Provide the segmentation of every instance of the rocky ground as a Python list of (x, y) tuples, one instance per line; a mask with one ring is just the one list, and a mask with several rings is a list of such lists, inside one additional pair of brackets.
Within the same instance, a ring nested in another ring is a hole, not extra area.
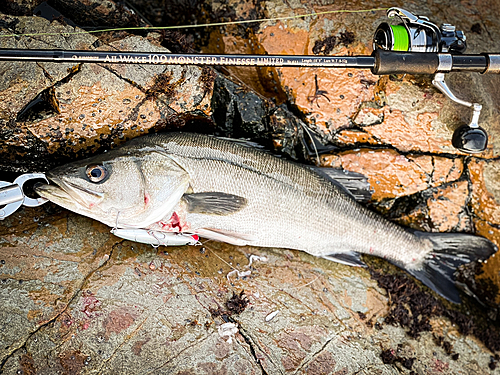
[[(500, 358), (499, 308), (500, 256), (461, 271), (459, 277), (481, 302), (465, 297), (462, 306), (452, 306), (386, 263), (368, 258), (369, 270), (347, 267), (290, 250), (241, 248), (209, 241), (202, 246), (157, 249), (117, 239), (102, 225), (49, 204), (35, 209), (25, 208), (0, 223), (0, 370), (7, 374), (99, 373), (246, 374), (306, 373), (311, 374), (497, 374)], [(451, 134), (460, 124), (470, 122), (470, 110), (454, 104), (431, 86), (431, 77), (403, 75), (378, 77), (365, 70), (305, 68), (216, 68), (189, 66), (166, 66), (0, 62), (0, 169), (8, 182), (22, 172), (45, 171), (68, 160), (101, 152), (134, 137), (153, 131), (182, 129), (235, 137), (248, 137), (291, 159), (359, 172), (367, 176), (374, 194), (369, 206), (402, 225), (429, 231), (462, 231), (480, 234), (500, 245), (500, 191), (497, 185), (500, 155), (498, 76), (454, 73), (446, 79), (458, 97), (484, 104), (480, 122), (490, 136), (486, 152), (472, 156), (459, 152), (451, 146)], [(315, 12), (375, 9), (398, 6), (429, 17), (434, 23), (453, 23), (466, 33), (470, 53), (497, 52), (500, 33), (497, 2), (365, 2), (233, 1), (206, 3), (185, 1), (121, 4), (91, 0), (50, 2), (62, 15), (53, 13), (40, 2), (7, 1), (0, 6), (0, 47), (7, 48), (159, 51), (170, 50), (230, 53), (336, 55), (371, 53), (372, 32), (386, 19), (384, 10), (297, 17)], [(286, 19), (172, 32), (126, 32), (88, 33), (77, 27), (140, 26), (149, 23), (187, 24), (290, 17)], [(314, 155), (311, 138), (321, 152), (319, 159)]]

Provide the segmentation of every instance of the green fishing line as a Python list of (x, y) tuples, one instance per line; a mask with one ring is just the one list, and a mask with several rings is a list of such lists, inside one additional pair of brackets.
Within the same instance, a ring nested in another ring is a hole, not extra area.
[(409, 49), (409, 38), (408, 33), (405, 27), (401, 25), (392, 25), (390, 26), (393, 32), (393, 45), (394, 43), (393, 50), (396, 51), (408, 51)]
[(144, 30), (148, 31), (181, 29), (188, 28), (193, 28), (210, 27), (223, 26), (244, 24), (269, 21), (272, 22), (306, 18), (307, 17), (314, 17), (331, 14), (342, 13), (361, 13), (381, 11), (387, 11), (388, 8), (371, 8), (373, 9), (349, 10), (344, 9), (310, 13), (306, 14), (280, 17), (258, 19), (252, 20), (245, 20), (221, 22), (200, 24), (188, 25), (165, 26), (153, 27), (150, 26), (142, 27), (111, 28), (81, 31), (54, 33), (56, 32), (24, 33), (4, 34), (0, 34), (0, 38), (7, 37), (30, 36), (48, 36), (63, 35), (65, 36), (81, 34), (107, 32)]

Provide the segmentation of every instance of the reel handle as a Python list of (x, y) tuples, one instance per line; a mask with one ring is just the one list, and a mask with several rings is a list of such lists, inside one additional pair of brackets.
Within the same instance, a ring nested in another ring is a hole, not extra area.
[(467, 102), (456, 97), (445, 83), (445, 72), (456, 71), (471, 71), (483, 73), (500, 73), (500, 54), (464, 55), (458, 55), (435, 53), (409, 52), (388, 51), (377, 49), (372, 55), (376, 61), (371, 73), (378, 74), (434, 74), (433, 85), (450, 99), (458, 104), (473, 108), (473, 116), (470, 124), (461, 126), (455, 130), (452, 139), (452, 145), (464, 153), (479, 153), (484, 151), (488, 144), (488, 136), (485, 130), (478, 125), (479, 116), (482, 108), (481, 104)]

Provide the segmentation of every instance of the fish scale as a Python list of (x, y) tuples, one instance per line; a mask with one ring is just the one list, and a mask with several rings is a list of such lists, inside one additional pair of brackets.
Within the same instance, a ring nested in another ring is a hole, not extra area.
[(359, 205), (337, 187), (309, 169), (262, 152), (215, 138), (191, 134), (166, 134), (155, 137), (155, 143), (166, 150), (190, 175), (190, 183), (194, 193), (216, 191), (246, 197), (248, 202), (247, 206), (231, 216), (220, 216), (197, 214), (187, 214), (187, 220), (195, 232), (197, 228), (211, 228), (244, 235), (249, 245), (257, 246), (290, 248), (304, 251), (317, 256), (346, 251), (354, 251), (391, 258), (406, 263), (411, 263), (415, 257), (419, 260), (432, 249), (429, 244)]
[(485, 238), (461, 233), (425, 233), (402, 228), (360, 205), (326, 174), (272, 155), (236, 141), (189, 133), (166, 133), (143, 136), (105, 154), (59, 167), (46, 175), (55, 185), (40, 184), (34, 189), (43, 197), (68, 209), (100, 221), (114, 228), (113, 233), (124, 238), (152, 244), (184, 244), (197, 242), (196, 235), (237, 245), (295, 249), (350, 265), (365, 266), (358, 254), (363, 253), (381, 257), (404, 269), (445, 298), (457, 303), (461, 300), (453, 278), (457, 267), (468, 262), (487, 258), (496, 252), (496, 246)]

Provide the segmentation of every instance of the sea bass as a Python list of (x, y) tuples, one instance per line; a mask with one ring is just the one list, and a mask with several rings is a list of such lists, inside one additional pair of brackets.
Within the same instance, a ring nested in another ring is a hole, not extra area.
[(383, 258), (402, 268), (444, 297), (456, 303), (460, 301), (453, 278), (456, 267), (474, 260), (487, 258), (496, 251), (496, 246), (485, 238), (466, 234), (428, 233), (407, 230), (388, 221), (359, 204), (337, 184), (326, 176), (308, 167), (279, 158), (255, 148), (247, 147), (232, 141), (204, 135), (185, 133), (166, 133), (140, 137), (104, 154), (57, 168), (46, 175), (53, 184), (36, 186), (38, 194), (67, 209), (94, 219), (114, 228), (130, 228), (157, 234), (168, 233), (191, 234), (240, 246), (247, 245), (301, 250), (313, 255), (356, 266), (364, 266), (358, 254), (369, 254)]

